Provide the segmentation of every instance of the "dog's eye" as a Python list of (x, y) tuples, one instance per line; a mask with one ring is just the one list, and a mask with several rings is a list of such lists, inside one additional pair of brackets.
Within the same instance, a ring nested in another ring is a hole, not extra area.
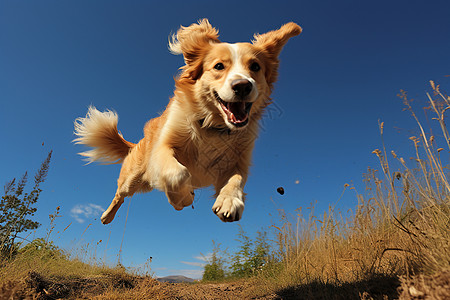
[(254, 72), (258, 72), (261, 68), (259, 64), (257, 62), (253, 62), (250, 66), (250, 70)]
[(214, 67), (214, 69), (219, 70), (223, 70), (224, 68), (224, 67), (223, 63), (217, 63)]

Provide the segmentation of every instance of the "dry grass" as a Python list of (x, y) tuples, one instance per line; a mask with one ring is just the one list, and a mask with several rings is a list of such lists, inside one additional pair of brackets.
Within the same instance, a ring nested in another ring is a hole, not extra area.
[(101, 294), (108, 291), (133, 288), (141, 278), (128, 273), (122, 268), (111, 268), (82, 262), (76, 259), (70, 259), (59, 250), (37, 249), (30, 248), (20, 252), (13, 260), (4, 260), (1, 262), (0, 275), (0, 299), (30, 299), (91, 298), (95, 295)]
[[(447, 177), (447, 170), (442, 161), (444, 154), (446, 159), (450, 150), (449, 134), (444, 121), (444, 114), (450, 106), (450, 98), (444, 95), (432, 81), (433, 95), (427, 94), (431, 109), (439, 125), (440, 132), (435, 135), (427, 134), (411, 107), (405, 91), (399, 95), (417, 123), (419, 130), (419, 136), (410, 138), (414, 147), (415, 155), (409, 163), (392, 151), (390, 160), (383, 142), (383, 148), (372, 151), (380, 160), (381, 170), (369, 169), (365, 176), (366, 190), (363, 194), (357, 193), (358, 205), (349, 217), (344, 217), (332, 207), (320, 217), (316, 219), (312, 208), (310, 215), (305, 218), (298, 209), (296, 220), (289, 219), (285, 212), (281, 212), (282, 226), (275, 227), (277, 231), (278, 255), (283, 263), (280, 273), (266, 271), (261, 280), (268, 283), (266, 289), (279, 291), (287, 297), (296, 295), (306, 299), (317, 298), (329, 299), (352, 298), (396, 298), (405, 291), (405, 283), (417, 274), (440, 276), (444, 273), (447, 280), (450, 267), (450, 187)], [(380, 131), (383, 138), (384, 124), (380, 122)], [(346, 184), (343, 190), (355, 189)], [(403, 288), (397, 290), (401, 279)]]

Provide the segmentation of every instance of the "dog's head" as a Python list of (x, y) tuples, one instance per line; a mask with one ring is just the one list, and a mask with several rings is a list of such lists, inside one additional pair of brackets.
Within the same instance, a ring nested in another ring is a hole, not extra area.
[(204, 126), (228, 127), (231, 131), (243, 128), (253, 119), (258, 119), (264, 107), (268, 105), (273, 84), (276, 80), (279, 62), (278, 57), (283, 47), (290, 38), (301, 33), (301, 27), (292, 22), (284, 25), (279, 29), (260, 35), (255, 33), (253, 43), (238, 43), (232, 44), (219, 42), (218, 31), (210, 25), (207, 19), (203, 19), (197, 24), (193, 24), (187, 27), (181, 27), (173, 37), (168, 46), (173, 54), (183, 54), (185, 63), (177, 83), (191, 88), (201, 112), (200, 116), (204, 119)]

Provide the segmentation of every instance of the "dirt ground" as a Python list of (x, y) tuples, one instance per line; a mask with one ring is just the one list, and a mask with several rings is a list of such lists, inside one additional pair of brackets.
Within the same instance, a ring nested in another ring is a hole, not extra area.
[(351, 284), (335, 287), (317, 284), (295, 287), (277, 291), (271, 291), (255, 281), (248, 280), (220, 283), (196, 283), (192, 284), (184, 283), (161, 283), (152, 278), (139, 278), (131, 276), (103, 276), (92, 278), (54, 278), (50, 280), (41, 274), (30, 272), (27, 277), (22, 280), (0, 282), (0, 299), (37, 299), (41, 300), (54, 299), (193, 299), (284, 299), (436, 299), (450, 299), (450, 270), (431, 276), (420, 275), (410, 278), (403, 278), (392, 280), (379, 279), (375, 281)]
[(432, 276), (419, 275), (412, 278), (408, 278), (404, 277), (400, 279), (402, 283), (400, 289), (401, 292), (399, 298), (400, 299), (450, 299), (450, 269), (439, 273)]
[(238, 282), (220, 283), (198, 284), (169, 284), (166, 288), (171, 292), (173, 299), (223, 299), (280, 299), (276, 294), (272, 294), (259, 296), (255, 295), (251, 284), (242, 281)]
[(0, 284), (0, 300), (7, 299), (37, 299), (41, 300), (54, 299), (280, 299), (276, 294), (259, 297), (252, 296), (254, 290), (250, 284), (244, 281), (223, 283), (170, 283), (160, 282), (152, 278), (139, 278), (131, 276), (127, 277), (117, 276), (104, 276), (92, 278), (58, 278), (48, 279), (44, 275), (33, 272), (30, 272), (27, 277), (22, 280), (7, 280)]

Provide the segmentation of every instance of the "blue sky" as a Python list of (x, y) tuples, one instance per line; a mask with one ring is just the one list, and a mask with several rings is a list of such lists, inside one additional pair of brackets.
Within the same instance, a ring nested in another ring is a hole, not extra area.
[[(58, 219), (53, 237), (57, 244), (87, 258), (94, 256), (112, 263), (116, 262), (123, 236), (122, 259), (124, 265), (137, 267), (153, 256), (152, 269), (158, 276), (180, 274), (196, 278), (201, 276), (201, 255), (210, 252), (213, 240), (232, 251), (236, 246), (235, 238), (240, 225), (251, 235), (277, 220), (277, 207), (292, 212), (299, 207), (307, 208), (312, 201), (317, 201), (316, 211), (321, 212), (338, 199), (345, 183), (351, 183), (363, 193), (362, 176), (369, 166), (378, 167), (377, 159), (371, 152), (380, 146), (378, 120), (385, 121), (385, 143), (399, 153), (411, 151), (409, 137), (415, 126), (396, 95), (400, 89), (407, 90), (412, 98), (425, 100), (429, 79), (448, 87), (450, 70), (450, 1), (230, 1), (224, 2), (204, 1), (11, 1), (0, 0), (0, 132), (2, 139), (0, 150), (0, 184), (5, 183), (27, 171), (34, 173), (51, 148), (54, 152), (48, 177), (43, 187), (36, 218), (44, 225), (28, 238), (43, 236), (49, 225), (48, 216), (60, 205), (62, 217)], [(120, 166), (85, 165), (77, 154), (85, 149), (73, 143), (73, 119), (84, 115), (91, 103), (100, 109), (112, 109), (119, 113), (119, 129), (128, 141), (137, 142), (141, 137), (144, 124), (163, 110), (173, 92), (173, 78), (183, 63), (182, 56), (172, 56), (167, 49), (168, 37), (181, 25), (188, 25), (205, 16), (219, 31), (221, 40), (229, 42), (249, 41), (255, 32), (264, 33), (292, 20), (303, 27), (303, 33), (289, 41), (281, 54), (280, 76), (272, 96), (275, 103), (264, 118), (260, 137), (256, 144), (251, 172), (245, 191), (248, 195), (243, 218), (239, 223), (223, 223), (210, 211), (213, 203), (211, 188), (197, 191), (193, 209), (187, 208), (180, 212), (175, 211), (161, 192), (137, 195), (123, 205), (113, 223), (104, 227), (99, 221), (100, 211), (108, 206), (114, 194)], [(337, 206), (344, 211), (355, 206), (356, 198), (352, 190), (346, 193)], [(282, 196), (275, 191), (281, 185), (287, 192)], [(125, 228), (125, 219), (130, 202), (128, 221)]]

